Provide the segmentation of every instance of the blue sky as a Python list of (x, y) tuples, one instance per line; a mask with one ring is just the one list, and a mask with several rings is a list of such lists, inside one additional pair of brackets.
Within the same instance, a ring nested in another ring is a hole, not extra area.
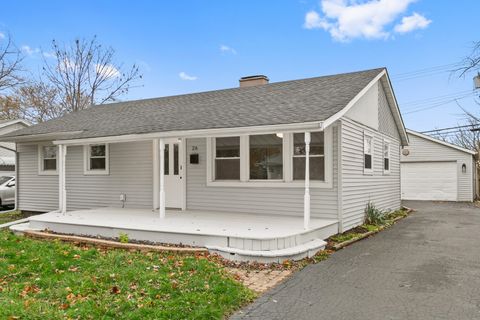
[[(51, 40), (70, 41), (77, 37), (89, 37), (96, 35), (103, 44), (112, 46), (116, 51), (117, 60), (126, 64), (139, 63), (144, 73), (143, 86), (132, 91), (123, 99), (137, 99), (219, 89), (238, 86), (238, 79), (243, 75), (264, 74), (273, 82), (386, 66), (392, 78), (394, 89), (408, 128), (423, 130), (452, 126), (465, 120), (459, 105), (471, 111), (480, 111), (472, 95), (438, 106), (438, 104), (469, 94), (473, 87), (471, 76), (461, 80), (447, 71), (470, 52), (473, 40), (479, 41), (478, 16), (480, 5), (478, 0), (447, 1), (429, 0), (389, 0), (241, 1), (65, 1), (17, 1), (3, 2), (0, 17), (0, 33), (10, 33), (18, 46), (22, 47), (27, 56), (24, 64), (35, 73), (39, 71), (42, 59), (40, 49), (48, 53)], [(425, 69), (430, 72), (413, 73)]]

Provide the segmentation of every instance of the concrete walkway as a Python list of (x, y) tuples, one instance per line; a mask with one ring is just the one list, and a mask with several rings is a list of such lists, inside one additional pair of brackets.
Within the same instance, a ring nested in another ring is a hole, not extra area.
[(471, 204), (453, 203), (419, 202), (405, 202), (405, 205), (419, 210), (389, 229), (382, 232), (373, 237), (356, 243), (334, 254), (327, 260), (316, 265), (310, 265), (279, 286), (267, 293), (254, 303), (232, 317), (232, 319), (380, 319), (480, 319), (480, 209)]

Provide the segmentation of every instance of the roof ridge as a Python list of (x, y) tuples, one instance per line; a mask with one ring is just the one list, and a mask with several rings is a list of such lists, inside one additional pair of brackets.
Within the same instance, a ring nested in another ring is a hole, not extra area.
[(268, 87), (294, 82), (314, 80), (331, 77), (340, 76), (345, 76), (360, 73), (372, 72), (377, 70), (380, 72), (387, 69), (386, 67), (377, 67), (379, 68), (368, 69), (356, 71), (333, 74), (304, 78), (274, 82), (266, 84), (260, 86), (240, 87), (236, 87), (203, 91), (187, 93), (164, 96), (149, 98), (135, 99), (102, 104), (97, 104), (91, 105), (87, 108), (80, 111), (82, 111), (93, 107), (97, 108), (100, 107), (104, 107), (117, 105), (121, 104), (143, 102), (153, 101), (163, 99), (183, 97), (205, 94), (212, 93), (218, 93), (227, 91), (254, 90), (260, 87)]

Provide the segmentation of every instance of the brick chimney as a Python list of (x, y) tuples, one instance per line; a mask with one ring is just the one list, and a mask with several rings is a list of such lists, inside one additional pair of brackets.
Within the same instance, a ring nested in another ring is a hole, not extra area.
[(240, 87), (247, 87), (261, 85), (268, 84), (269, 82), (269, 80), (267, 76), (263, 75), (255, 75), (251, 76), (247, 76), (240, 78), (239, 83)]

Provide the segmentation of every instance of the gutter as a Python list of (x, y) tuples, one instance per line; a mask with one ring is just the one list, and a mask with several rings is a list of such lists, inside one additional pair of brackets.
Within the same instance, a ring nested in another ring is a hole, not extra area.
[(88, 138), (71, 139), (65, 140), (57, 140), (53, 141), (53, 145), (81, 145), (99, 143), (112, 143), (127, 142), (167, 138), (212, 137), (216, 137), (237, 135), (263, 133), (288, 132), (294, 132), (300, 130), (317, 131), (321, 131), (325, 128), (323, 120), (310, 122), (292, 123), (272, 125), (250, 126), (244, 127), (222, 128), (172, 131), (147, 133), (139, 134), (132, 134), (113, 136), (108, 136)]

